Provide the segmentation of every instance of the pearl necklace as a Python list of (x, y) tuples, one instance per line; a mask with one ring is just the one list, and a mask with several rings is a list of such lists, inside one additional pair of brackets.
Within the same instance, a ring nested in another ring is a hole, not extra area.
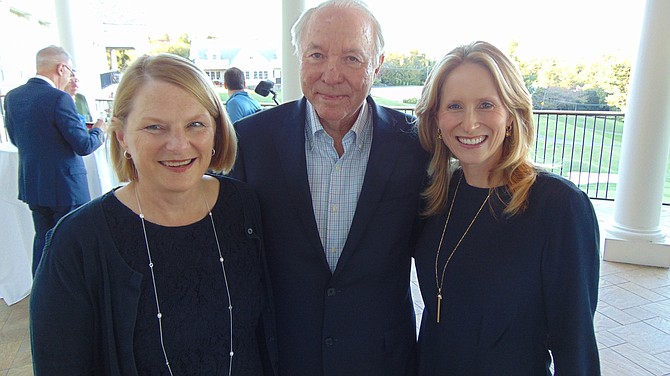
[(446, 269), (452, 257), (476, 220), (485, 205), (488, 201), (492, 192), (490, 188), (487, 196), (468, 226), (451, 252), (446, 261), (441, 274), (441, 278), (438, 278), (438, 263), (440, 252), (453, 207), (463, 175), (462, 174), (459, 179), (452, 200), (438, 246), (436, 254), (435, 265), (435, 274), (437, 289), (437, 323), (440, 323), (442, 296), (442, 290)]
[[(166, 366), (171, 376), (174, 376), (171, 367), (165, 347), (164, 342), (162, 319), (163, 315), (161, 311), (157, 292), (153, 260), (151, 254), (148, 241), (144, 218), (136, 186), (134, 190), (139, 212), (139, 217), (141, 221), (146, 248), (149, 263), (148, 265), (150, 269), (156, 306), (160, 340), (162, 352), (164, 357)], [(232, 367), (234, 351), (233, 350), (233, 309), (232, 304), (224, 261), (222, 254), (221, 249), (212, 214), (210, 207), (203, 192), (203, 198), (211, 223), (216, 243), (219, 256), (219, 261), (222, 269), (223, 277), (228, 299), (230, 344), (229, 361), (228, 375), (232, 376)]]

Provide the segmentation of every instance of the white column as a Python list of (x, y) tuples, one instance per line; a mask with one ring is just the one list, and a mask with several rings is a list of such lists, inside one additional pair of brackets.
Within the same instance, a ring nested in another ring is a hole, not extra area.
[(282, 3), (282, 102), (287, 102), (299, 99), (302, 97), (299, 75), (299, 61), (295, 54), (291, 41), (291, 35), (290, 30), (293, 25), (305, 8), (305, 0), (283, 0)]
[(71, 0), (55, 0), (56, 20), (60, 42), (60, 45), (72, 55), (73, 63), (77, 63), (75, 57), (77, 53), (76, 45), (74, 41), (73, 19), (71, 5)]
[(86, 96), (92, 111), (95, 112), (95, 105), (94, 101), (100, 90), (100, 73), (107, 72), (107, 63), (104, 46), (100, 44), (102, 29), (99, 18), (95, 17), (96, 11), (90, 1), (84, 0), (55, 0), (56, 20), (61, 46), (67, 50), (70, 54), (79, 79), (80, 93)]
[(118, 69), (118, 65), (116, 51), (117, 53), (116, 49), (111, 49), (109, 50), (110, 58), (110, 71), (117, 71)]
[(604, 251), (604, 260), (656, 266), (670, 267), (670, 244), (666, 236), (659, 226), (664, 183), (670, 145), (670, 42), (670, 0), (647, 0), (637, 58), (631, 74), (631, 87), (623, 135), (614, 213), (614, 221), (607, 230)]

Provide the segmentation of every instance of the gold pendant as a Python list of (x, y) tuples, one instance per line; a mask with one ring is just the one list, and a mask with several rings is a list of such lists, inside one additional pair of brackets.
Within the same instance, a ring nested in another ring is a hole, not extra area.
[(440, 323), (441, 309), (441, 302), (442, 300), (441, 289), (438, 290), (437, 301), (437, 323)]

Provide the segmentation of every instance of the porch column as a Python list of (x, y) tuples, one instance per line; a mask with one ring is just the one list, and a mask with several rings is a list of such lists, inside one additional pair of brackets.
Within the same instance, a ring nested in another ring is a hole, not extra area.
[(74, 40), (74, 27), (71, 4), (71, 0), (55, 0), (56, 20), (59, 38), (61, 47), (62, 47), (69, 52), (76, 67), (77, 59), (76, 60), (77, 50)]
[(107, 71), (107, 63), (104, 46), (100, 46), (101, 26), (96, 15), (96, 11), (89, 0), (55, 0), (56, 22), (61, 46), (70, 53), (79, 79), (80, 93), (87, 97), (94, 119), (97, 115), (94, 101), (101, 89), (99, 73)]
[(604, 260), (652, 266), (670, 267), (670, 242), (659, 226), (665, 176), (670, 148), (670, 38), (670, 0), (647, 0), (636, 61), (632, 68), (630, 90), (622, 141), (622, 145), (613, 221), (607, 229), (604, 250)]
[(302, 94), (299, 77), (299, 61), (295, 54), (291, 41), (291, 28), (300, 15), (305, 9), (305, 0), (282, 0), (282, 89), (282, 102), (288, 102), (302, 98)]

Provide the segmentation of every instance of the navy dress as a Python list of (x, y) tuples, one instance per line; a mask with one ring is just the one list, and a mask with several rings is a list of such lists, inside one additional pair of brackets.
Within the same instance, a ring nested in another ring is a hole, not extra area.
[[(120, 202), (111, 191), (66, 215), (48, 235), (43, 259), (34, 279), (30, 305), (32, 354), (34, 375), (64, 376), (83, 375), (132, 376), (169, 374), (163, 358), (156, 315), (156, 307), (143, 232), (139, 217)], [(228, 296), (219, 260), (219, 255), (209, 216), (205, 215), (201, 220), (185, 226), (165, 227), (146, 221), (146, 230), (155, 270), (156, 284), (163, 317), (163, 337), (174, 375), (228, 375), (230, 340)], [(221, 184), (217, 202), (213, 203), (212, 212), (225, 265), (233, 312), (233, 374), (237, 376), (275, 375), (277, 364), (273, 306), (263, 251), (259, 208), (255, 195), (242, 183), (233, 179), (217, 176)]]
[[(593, 325), (593, 317), (596, 309), (599, 272), (599, 231), (596, 217), (588, 197), (573, 184), (558, 176), (541, 172), (531, 191), (528, 209), (521, 214), (510, 218), (502, 214), (505, 190), (501, 188), (495, 190), (451, 259), (444, 275), (440, 323), (437, 323), (437, 290), (445, 262), (488, 194), (488, 190), (469, 186), (464, 178), (461, 183), (439, 257), (437, 279), (435, 264), (436, 252), (444, 226), (449, 205), (443, 214), (429, 219), (419, 240), (415, 257), (421, 291), (425, 304), (418, 343), (419, 375), (550, 375), (552, 356), (556, 375), (599, 375), (599, 360)], [(459, 169), (452, 179), (448, 205), (461, 173)]]

